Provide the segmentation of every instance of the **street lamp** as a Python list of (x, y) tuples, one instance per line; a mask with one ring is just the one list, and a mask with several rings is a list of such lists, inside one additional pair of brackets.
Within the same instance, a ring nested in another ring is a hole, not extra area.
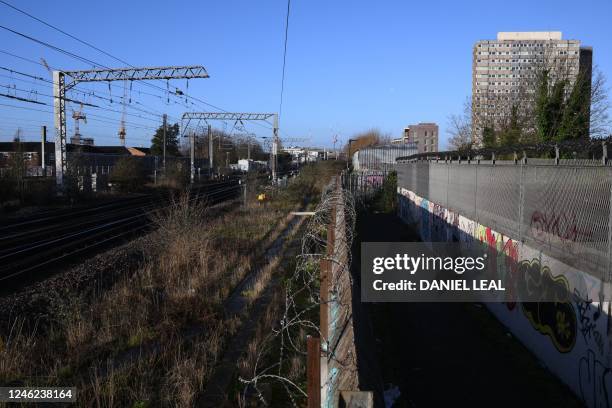
[(349, 162), (351, 159), (351, 143), (355, 141), (357, 141), (357, 139), (349, 139), (348, 142), (347, 162), (347, 171), (349, 168)]

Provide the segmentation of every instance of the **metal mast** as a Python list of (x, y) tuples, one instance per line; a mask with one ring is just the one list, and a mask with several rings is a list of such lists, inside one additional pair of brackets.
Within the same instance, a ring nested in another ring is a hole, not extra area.
[(66, 92), (79, 83), (84, 82), (134, 81), (139, 81), (143, 80), (209, 78), (207, 71), (204, 67), (197, 65), (195, 66), (177, 66), (133, 68), (101, 69), (75, 71), (53, 71), (55, 129), (56, 133), (55, 146), (56, 170), (56, 181), (59, 193), (63, 190), (64, 180), (64, 175), (67, 169), (66, 144), (66, 112), (65, 108), (66, 98)]

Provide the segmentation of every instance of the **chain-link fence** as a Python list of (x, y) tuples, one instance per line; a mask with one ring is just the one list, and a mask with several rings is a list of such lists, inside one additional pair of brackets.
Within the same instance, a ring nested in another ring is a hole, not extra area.
[(389, 171), (395, 169), (396, 160), (398, 157), (409, 156), (417, 153), (418, 151), (416, 144), (409, 144), (385, 145), (378, 146), (374, 146), (363, 148), (354, 153), (352, 159), (352, 163), (354, 170), (376, 170)]
[(413, 191), (418, 195), (512, 238), (525, 243), (576, 268), (608, 281), (612, 246), (612, 217), (610, 204), (612, 197), (612, 168), (593, 161), (584, 163), (538, 159), (535, 163), (520, 161), (496, 162), (483, 162), (417, 161), (397, 163), (398, 187)]
[(349, 173), (342, 173), (341, 178), (343, 188), (348, 191), (356, 202), (362, 203), (372, 198), (382, 187), (385, 179), (389, 172), (387, 171), (375, 170), (365, 171), (356, 171)]

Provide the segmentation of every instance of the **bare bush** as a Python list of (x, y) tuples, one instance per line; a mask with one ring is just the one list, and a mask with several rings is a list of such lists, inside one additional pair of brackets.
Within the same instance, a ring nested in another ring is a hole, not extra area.
[(135, 157), (126, 157), (118, 160), (111, 171), (110, 178), (111, 183), (117, 185), (121, 191), (132, 192), (142, 188), (146, 182), (147, 177), (146, 176), (145, 169), (141, 160)]

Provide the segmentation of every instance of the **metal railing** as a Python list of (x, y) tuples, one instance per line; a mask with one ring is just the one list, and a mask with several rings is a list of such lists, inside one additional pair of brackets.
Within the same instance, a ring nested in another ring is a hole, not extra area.
[(363, 171), (368, 171), (372, 170), (381, 171), (389, 171), (395, 169), (396, 158), (416, 154), (418, 151), (415, 144), (402, 144), (400, 145), (386, 145), (365, 147), (355, 152), (352, 158), (352, 163), (354, 170)]
[(528, 244), (571, 266), (608, 281), (612, 248), (612, 167), (592, 160), (560, 160), (531, 159), (527, 160), (503, 161), (415, 161), (397, 164), (398, 187), (409, 190), (439, 206), (444, 207), (514, 239)]
[(373, 170), (365, 171), (343, 172), (341, 176), (342, 187), (349, 192), (357, 203), (362, 203), (372, 198), (382, 187), (385, 179), (390, 171)]

